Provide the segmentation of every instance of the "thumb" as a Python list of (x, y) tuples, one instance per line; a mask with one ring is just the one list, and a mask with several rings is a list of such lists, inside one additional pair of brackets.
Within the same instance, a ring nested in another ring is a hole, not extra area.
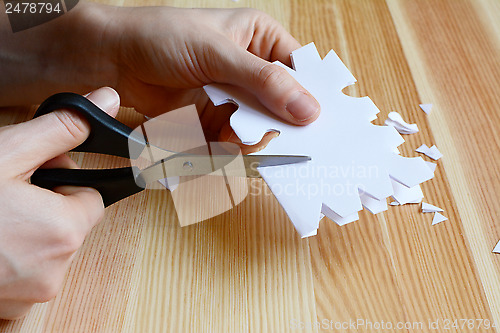
[[(89, 134), (90, 129), (87, 123), (77, 112), (65, 110), (58, 110), (21, 124), (9, 127), (6, 132), (1, 134), (9, 140), (10, 144), (6, 145), (4, 149), (6, 154), (12, 156), (9, 160), (11, 165), (15, 165), (15, 170), (18, 174), (32, 170), (37, 168), (45, 162), (66, 152), (74, 148), (85, 141)], [(101, 88), (87, 95), (88, 99), (105, 111), (114, 116), (117, 112), (119, 107), (119, 96), (112, 88)]]
[(225, 50), (230, 50), (221, 55), (223, 61), (218, 61), (215, 80), (221, 82), (227, 83), (239, 86), (246, 89), (255, 94), (262, 104), (278, 116), (294, 124), (301, 125), (305, 125), (311, 123), (319, 116), (320, 106), (316, 99), (283, 68), (258, 57), (247, 51), (237, 46), (233, 45)]

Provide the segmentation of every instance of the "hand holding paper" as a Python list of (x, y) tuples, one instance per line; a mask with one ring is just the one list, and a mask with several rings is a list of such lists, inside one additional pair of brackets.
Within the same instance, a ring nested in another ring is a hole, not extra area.
[(146, 8), (122, 8), (117, 18), (122, 40), (116, 53), (118, 57), (118, 87), (123, 98), (124, 105), (133, 105), (141, 112), (149, 116), (155, 116), (166, 111), (190, 104), (195, 100), (199, 109), (203, 109), (207, 101), (205, 94), (196, 95), (200, 91), (196, 89), (210, 83), (219, 82), (241, 87), (255, 95), (261, 103), (278, 116), (285, 120), (295, 124), (308, 124), (318, 117), (319, 105), (313, 96), (282, 68), (271, 63), (278, 60), (290, 66), (290, 53), (301, 45), (276, 21), (262, 12), (251, 9), (223, 10), (189, 9), (148, 7)]
[(241, 89), (225, 85), (210, 85), (204, 88), (217, 106), (231, 100), (238, 104), (238, 110), (231, 118), (231, 125), (243, 143), (254, 144), (260, 141), (266, 133), (272, 131), (280, 133), (278, 137), (272, 140), (261, 153), (272, 154), (303, 154), (313, 157), (310, 162), (293, 165), (259, 169), (262, 176), (290, 218), (300, 235), (304, 237), (314, 235), (318, 229), (320, 212), (340, 225), (357, 220), (359, 211), (364, 207), (375, 213), (386, 210), (386, 197), (393, 196), (399, 203), (420, 202), (423, 197), (419, 184), (434, 177), (432, 171), (421, 158), (405, 158), (394, 152), (404, 140), (393, 126), (376, 126), (371, 123), (379, 111), (368, 97), (354, 98), (344, 95), (341, 89), (354, 83), (355, 79), (336, 54), (332, 50), (322, 60), (313, 43), (292, 52), (293, 69), (280, 64), (284, 68), (315, 96), (321, 105), (322, 111), (317, 121), (304, 127), (287, 124), (267, 111), (257, 100)]
[[(195, 103), (202, 116), (204, 127), (217, 135), (228, 120), (229, 114), (213, 107), (201, 88), (207, 84), (218, 82), (242, 87), (252, 93), (269, 109), (283, 119), (295, 124), (309, 124), (319, 115), (319, 104), (310, 93), (282, 68), (271, 63), (276, 60), (291, 66), (289, 54), (301, 46), (279, 23), (265, 13), (252, 9), (188, 9), (169, 7), (123, 7), (105, 6), (97, 3), (82, 1), (73, 10), (48, 24), (24, 31), (14, 36), (10, 30), (6, 16), (0, 19), (2, 41), (0, 71), (0, 105), (37, 104), (50, 95), (64, 91), (83, 93), (105, 85), (113, 87), (122, 97), (122, 106), (132, 106), (145, 115), (154, 116)], [(227, 124), (222, 141), (230, 140), (231, 133)], [(52, 50), (47, 57), (47, 49)]]

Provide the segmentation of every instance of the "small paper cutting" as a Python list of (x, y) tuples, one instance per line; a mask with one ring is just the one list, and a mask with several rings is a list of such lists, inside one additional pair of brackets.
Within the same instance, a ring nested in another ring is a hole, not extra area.
[(444, 156), (443, 155), (434, 144), (431, 148), (430, 146), (429, 153), (426, 155), (428, 156), (435, 160), (437, 160)]
[(416, 149), (417, 152), (422, 153), (435, 160), (437, 160), (444, 156), (443, 155), (434, 144), (430, 149), (426, 144), (422, 144), (419, 148)]
[(399, 133), (404, 134), (413, 134), (418, 132), (419, 130), (417, 124), (409, 124), (405, 121), (403, 120), (402, 116), (398, 113), (393, 111), (389, 113), (388, 118), (385, 122), (385, 125), (394, 127)]
[(500, 253), (500, 241), (499, 241), (494, 248), (492, 252), (496, 253)]
[(432, 223), (432, 225), (435, 225), (444, 221), (448, 220), (448, 218), (447, 218), (438, 212), (435, 212)]
[(422, 110), (427, 114), (431, 114), (432, 104), (421, 104), (419, 105)]
[(423, 202), (422, 203), (422, 212), (425, 213), (442, 212), (444, 210), (436, 206)]

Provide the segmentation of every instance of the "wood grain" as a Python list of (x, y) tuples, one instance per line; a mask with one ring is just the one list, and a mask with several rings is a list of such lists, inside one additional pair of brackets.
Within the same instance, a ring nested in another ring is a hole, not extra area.
[[(173, 200), (167, 191), (147, 191), (109, 208), (103, 222), (92, 231), (70, 268), (63, 288), (55, 300), (35, 306), (26, 319), (0, 323), (1, 332), (287, 332), (304, 323), (304, 331), (373, 332), (377, 323), (406, 323), (407, 327), (396, 331), (421, 332), (494, 332), (483, 327), (444, 330), (444, 319), (488, 319), (500, 325), (500, 256), (490, 253), (499, 238), (500, 198), (500, 3), (495, 0), (466, 1), (462, 0), (423, 1), (388, 0), (352, 1), (335, 0), (221, 1), (209, 0), (185, 1), (107, 0), (108, 4), (132, 6), (141, 5), (168, 5), (192, 7), (254, 7), (265, 11), (282, 23), (303, 44), (314, 41), (322, 56), (333, 48), (359, 81), (344, 91), (353, 96), (370, 96), (381, 111), (375, 123), (382, 124), (388, 112), (395, 110), (403, 114), (406, 120), (418, 123), (421, 132), (406, 137), (401, 149), (404, 156), (418, 156), (413, 150), (423, 143), (437, 145), (445, 155), (438, 163), (435, 178), (422, 186), (427, 201), (443, 208), (449, 221), (431, 227), (432, 214), (422, 214), (417, 204), (391, 208), (375, 216), (363, 210), (359, 221), (341, 227), (324, 218), (316, 237), (300, 239), (282, 209), (261, 180), (249, 180), (250, 195), (237, 207), (221, 215), (198, 224), (181, 228), (177, 223)], [(85, 167), (109, 167), (122, 165), (124, 161), (94, 155), (74, 154), (73, 158)], [(1, 110), (0, 125), (28, 120), (32, 112), (22, 108)], [(133, 126), (140, 123), (141, 117), (129, 109), (120, 114), (121, 120)], [(428, 116), (419, 109), (418, 103), (433, 103), (433, 112)], [(440, 320), (438, 329), (430, 329), (429, 323)], [(354, 322), (361, 324), (355, 329), (347, 324)]]

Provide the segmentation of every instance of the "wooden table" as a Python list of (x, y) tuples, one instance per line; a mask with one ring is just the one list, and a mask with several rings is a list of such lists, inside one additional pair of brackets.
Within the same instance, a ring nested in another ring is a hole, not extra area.
[[(418, 156), (413, 150), (423, 143), (437, 145), (445, 155), (438, 163), (435, 179), (422, 184), (426, 201), (443, 208), (449, 221), (431, 227), (432, 214), (421, 214), (419, 205), (392, 207), (386, 212), (376, 215), (363, 211), (359, 221), (341, 227), (326, 219), (321, 222), (317, 236), (301, 240), (273, 195), (250, 196), (234, 209), (202, 223), (182, 228), (177, 225), (172, 201), (166, 191), (147, 191), (109, 208), (104, 220), (88, 237), (69, 270), (63, 289), (54, 301), (36, 306), (24, 320), (0, 323), (1, 332), (286, 332), (303, 325), (306, 331), (376, 331), (376, 326), (406, 324), (406, 332), (430, 331), (438, 325), (432, 332), (466, 331), (489, 332), (478, 319), (500, 323), (500, 256), (490, 252), (500, 238), (500, 167), (500, 2), (496, 0), (397, 0), (377, 1), (294, 0), (142, 1), (110, 1), (113, 5), (159, 4), (194, 7), (256, 7), (275, 17), (303, 44), (314, 41), (323, 57), (330, 48), (337, 52), (359, 81), (346, 92), (355, 96), (369, 95), (380, 109), (378, 124), (393, 110), (400, 111), (409, 122), (416, 122), (422, 131), (406, 137), (401, 149), (404, 156)], [(118, 165), (118, 160), (103, 157), (74, 155), (84, 167)], [(12, 110), (0, 114), (1, 125), (27, 120), (31, 113)], [(461, 319), (472, 319), (475, 328), (444, 329), (445, 323), (463, 325)], [(119, 119), (137, 125), (141, 116), (125, 111)], [(433, 112), (428, 116), (418, 108), (418, 103), (433, 103)]]

